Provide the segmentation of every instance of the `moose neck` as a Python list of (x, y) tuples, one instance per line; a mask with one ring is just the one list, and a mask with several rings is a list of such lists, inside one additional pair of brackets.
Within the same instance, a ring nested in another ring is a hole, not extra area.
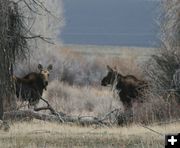
[(122, 75), (116, 72), (115, 72), (111, 78), (110, 83), (113, 85), (118, 82), (122, 80), (121, 79), (124, 77)]
[(116, 77), (117, 77), (116, 80), (117, 85), (116, 83), (116, 89), (119, 89), (117, 90), (122, 89), (122, 87), (124, 76), (119, 73), (118, 73)]
[(116, 77), (117, 77), (117, 81), (120, 81), (125, 77), (119, 73), (118, 73)]
[(41, 74), (39, 74), (36, 82), (39, 89), (39, 92), (42, 93), (43, 91), (43, 89), (45, 89), (43, 77), (42, 79)]

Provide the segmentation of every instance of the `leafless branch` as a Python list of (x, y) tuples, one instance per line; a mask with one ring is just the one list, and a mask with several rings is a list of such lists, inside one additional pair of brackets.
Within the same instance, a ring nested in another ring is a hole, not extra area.
[(28, 39), (37, 39), (38, 38), (48, 43), (53, 44), (55, 43), (49, 41), (50, 39), (51, 38), (47, 38), (40, 35), (36, 35), (34, 36), (28, 36), (30, 37), (26, 36), (23, 36), (23, 38)]
[[(112, 110), (112, 111), (107, 113), (104, 117), (100, 117), (86, 116), (69, 116), (63, 113), (59, 113), (53, 110), (55, 113), (51, 114), (47, 114), (38, 112), (36, 111), (47, 110), (45, 109), (52, 110), (52, 108), (48, 106), (47, 107), (43, 107), (35, 109), (35, 111), (31, 110), (21, 110), (15, 111), (5, 112), (4, 117), (5, 120), (21, 120), (25, 118), (34, 118), (40, 120), (48, 121), (53, 122), (65, 123), (69, 123), (69, 122), (78, 124), (87, 125), (91, 125), (96, 124), (94, 125), (104, 126), (106, 127), (111, 125), (111, 123), (107, 121), (107, 116), (114, 113), (117, 109)], [(46, 102), (49, 104), (47, 100), (43, 100)], [(58, 113), (58, 117), (57, 115)]]

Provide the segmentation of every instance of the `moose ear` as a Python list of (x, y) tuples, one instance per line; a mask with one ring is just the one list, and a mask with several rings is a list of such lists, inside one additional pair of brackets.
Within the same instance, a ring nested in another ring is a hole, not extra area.
[(40, 71), (43, 70), (43, 66), (40, 64), (39, 63), (38, 68)]
[(47, 69), (49, 71), (53, 69), (53, 68), (52, 64), (50, 64)]
[(111, 67), (108, 65), (107, 66), (108, 71), (113, 71)]

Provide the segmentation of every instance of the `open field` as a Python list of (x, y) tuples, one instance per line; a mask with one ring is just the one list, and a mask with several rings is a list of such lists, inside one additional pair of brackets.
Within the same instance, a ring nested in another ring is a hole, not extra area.
[(96, 56), (101, 57), (118, 58), (126, 58), (133, 57), (137, 59), (135, 60), (142, 61), (147, 60), (147, 58), (155, 52), (156, 52), (156, 48), (140, 47), (129, 47), (111, 46), (105, 46), (87, 45), (75, 45), (67, 44), (69, 45), (63, 45), (65, 46), (63, 48), (67, 49), (71, 49), (72, 51), (80, 54), (86, 56)]
[[(107, 74), (106, 65), (108, 64), (112, 66), (117, 66), (118, 72), (125, 74), (133, 74), (139, 78), (144, 79), (141, 69), (139, 65), (149, 58), (152, 53), (156, 50), (152, 48), (137, 48), (102, 46), (90, 46), (66, 45), (60, 49), (57, 49), (56, 57), (52, 56), (57, 63), (54, 67), (53, 76), (43, 97), (48, 100), (55, 110), (63, 112), (68, 115), (85, 116), (103, 116), (108, 112), (116, 108), (121, 108), (123, 112), (123, 107), (117, 94), (113, 93), (112, 88), (101, 86), (101, 79)], [(74, 125), (60, 125), (53, 123), (42, 122), (34, 120), (30, 122), (13, 123), (9, 132), (4, 132), (0, 131), (0, 147), (19, 148), (54, 147), (110, 147), (125, 148), (123, 147), (132, 148), (146, 147), (159, 148), (164, 147), (164, 136), (155, 133), (134, 123), (128, 127), (117, 127), (115, 126), (111, 128), (104, 127), (95, 128), (94, 126), (90, 127), (85, 127)], [(166, 116), (167, 111), (166, 102), (159, 98), (151, 98), (151, 101), (143, 103), (139, 107), (137, 102), (134, 107), (134, 112), (136, 117), (135, 122), (139, 123), (143, 121), (148, 121), (145, 123), (151, 123), (160, 119), (162, 119), (162, 115)], [(157, 125), (147, 126), (164, 135), (168, 133), (175, 133), (180, 131), (180, 123), (175, 123), (171, 124), (158, 126)], [(69, 76), (65, 79), (61, 80), (62, 76)], [(80, 86), (78, 82), (83, 82)], [(67, 82), (72, 81), (72, 84)]]
[[(42, 122), (34, 120), (35, 121), (16, 123), (12, 124), (9, 132), (0, 131), (0, 147), (5, 148), (49, 148), (70, 147), (68, 148), (75, 147), (103, 147), (132, 148), (144, 148), (148, 147), (155, 148), (159, 148), (164, 147), (164, 136), (159, 135), (147, 129), (137, 125), (133, 125), (129, 127), (118, 127), (108, 128), (82, 127), (73, 125), (60, 125), (53, 123)], [(153, 125), (148, 127), (161, 133), (164, 135), (168, 133), (175, 133), (180, 130), (180, 123), (173, 123), (173, 124), (157, 126)]]
[[(102, 78), (106, 75), (107, 71), (106, 65), (116, 66), (118, 71), (123, 74), (132, 74), (141, 79), (145, 78), (142, 75), (140, 66), (139, 66), (137, 61), (143, 62), (143, 61), (148, 59), (153, 52), (155, 52), (155, 48), (122, 47), (114, 46), (106, 46), (84, 45), (65, 45), (58, 50), (60, 54), (59, 59), (66, 57), (64, 67), (58, 67), (62, 72), (64, 68), (64, 74), (68, 82), (70, 80), (76, 82), (71, 85), (67, 84), (66, 82), (62, 82), (53, 77), (53, 81), (50, 82), (48, 86), (48, 90), (44, 92), (44, 97), (49, 100), (56, 110), (64, 112), (68, 114), (79, 115), (92, 115), (96, 116), (103, 115), (108, 112), (116, 108), (122, 108), (122, 105), (117, 94), (113, 93), (112, 88), (110, 87), (105, 87), (101, 86), (101, 82)], [(77, 81), (81, 83), (84, 82), (82, 86), (76, 85)], [(58, 71), (54, 70), (55, 75), (57, 75)], [(77, 61), (77, 65), (75, 64)]]
[[(63, 33), (62, 27), (66, 25), (64, 14), (68, 12), (62, 9), (63, 5), (61, 0), (46, 1), (24, 0), (1, 0), (0, 5), (1, 16), (0, 37), (0, 88), (0, 148), (59, 148), (63, 147), (67, 148), (80, 147), (98, 148), (105, 147), (109, 148), (113, 147), (122, 148), (164, 148), (166, 134), (175, 134), (180, 132), (180, 95), (179, 91), (180, 85), (180, 58), (179, 45), (180, 21), (179, 2), (175, 1), (171, 2), (167, 0), (158, 5), (158, 12), (152, 11), (155, 14), (159, 13), (156, 22), (159, 27), (152, 32), (157, 33), (157, 38), (154, 38), (160, 46), (152, 48), (140, 47), (130, 47), (87, 45), (64, 45), (61, 37)], [(135, 33), (139, 42), (143, 42), (140, 38), (146, 34), (149, 36), (147, 25), (145, 25), (145, 34), (140, 33), (141, 26), (136, 27), (133, 22), (138, 20), (127, 17), (126, 21), (121, 21), (125, 27), (127, 22), (130, 29), (127, 33), (124, 29), (120, 31), (124, 39), (128, 39), (130, 42), (136, 39)], [(106, 29), (103, 27), (99, 29), (108, 33), (104, 34), (107, 45), (114, 45), (108, 43), (109, 39), (116, 41), (110, 33), (110, 28)], [(113, 30), (120, 27), (115, 20), (115, 25)], [(83, 22), (76, 21), (75, 25), (81, 28), (78, 24)], [(96, 9), (99, 14), (102, 14), (101, 9)], [(147, 14), (145, 18), (141, 13), (139, 17), (147, 19)], [(90, 29), (82, 28), (84, 33)], [(67, 19), (67, 23), (72, 22), (72, 19)], [(85, 26), (89, 23), (84, 18)], [(105, 21), (111, 22), (108, 16)], [(74, 38), (77, 30), (74, 35), (66, 34)], [(99, 28), (96, 25), (94, 33)], [(149, 40), (149, 44), (156, 45)], [(90, 13), (89, 9), (83, 9)], [(96, 23), (95, 19), (90, 22)], [(96, 42), (100, 45), (98, 38)], [(119, 39), (115, 31), (115, 36)], [(131, 9), (132, 12), (137, 9)], [(75, 15), (77, 19), (79, 15)], [(90, 24), (90, 28), (94, 26)], [(132, 30), (133, 34), (129, 34)], [(119, 43), (115, 45), (123, 45)], [(131, 36), (132, 40), (128, 37)]]

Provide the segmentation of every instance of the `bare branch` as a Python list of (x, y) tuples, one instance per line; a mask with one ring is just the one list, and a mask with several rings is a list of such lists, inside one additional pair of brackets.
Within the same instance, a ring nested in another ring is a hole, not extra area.
[(36, 36), (32, 36), (26, 37), (28, 36), (23, 36), (23, 38), (28, 39), (37, 39), (38, 38), (48, 43), (53, 44), (55, 43), (49, 41), (50, 38), (47, 38), (40, 35), (34, 35)]

